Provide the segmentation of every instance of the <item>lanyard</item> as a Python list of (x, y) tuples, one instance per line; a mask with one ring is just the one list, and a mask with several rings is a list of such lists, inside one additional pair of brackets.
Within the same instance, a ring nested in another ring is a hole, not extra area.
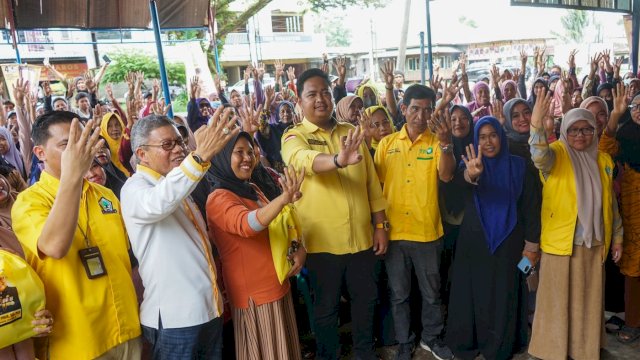
[(84, 200), (85, 207), (85, 211), (86, 223), (85, 230), (82, 229), (80, 225), (80, 213), (79, 211), (78, 218), (78, 222), (77, 227), (80, 231), (83, 236), (86, 246), (88, 249), (90, 247), (90, 243), (88, 235), (90, 229), (89, 225), (89, 221), (88, 202), (87, 195), (85, 192), (84, 196), (81, 197), (81, 201)]

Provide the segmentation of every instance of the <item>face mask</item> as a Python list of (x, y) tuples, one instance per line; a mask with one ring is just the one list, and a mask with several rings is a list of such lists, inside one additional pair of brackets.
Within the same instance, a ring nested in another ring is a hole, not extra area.
[(217, 109), (220, 105), (221, 107), (221, 101), (215, 101), (211, 102), (211, 105), (213, 109)]
[(376, 105), (374, 99), (366, 98), (364, 100), (364, 108), (368, 108)]

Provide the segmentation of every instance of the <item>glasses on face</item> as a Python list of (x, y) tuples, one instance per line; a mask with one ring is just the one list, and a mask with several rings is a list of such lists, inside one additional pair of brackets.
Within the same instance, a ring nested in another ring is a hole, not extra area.
[(425, 114), (429, 114), (433, 112), (433, 107), (428, 107), (422, 108), (418, 106), (412, 106), (410, 107), (409, 108), (409, 113), (412, 114), (416, 114), (421, 112)]
[(163, 141), (159, 144), (144, 144), (140, 146), (157, 147), (159, 147), (166, 151), (170, 151), (174, 149), (177, 145), (185, 149), (186, 145), (182, 138), (178, 138), (180, 139), (169, 140), (165, 140)]
[(640, 111), (640, 103), (638, 104), (632, 104), (627, 107), (631, 110), (629, 111)]
[(586, 127), (588, 128), (571, 128), (567, 130), (567, 135), (571, 137), (575, 137), (579, 134), (581, 134), (585, 136), (590, 136), (594, 134), (595, 132), (595, 128), (591, 127)]

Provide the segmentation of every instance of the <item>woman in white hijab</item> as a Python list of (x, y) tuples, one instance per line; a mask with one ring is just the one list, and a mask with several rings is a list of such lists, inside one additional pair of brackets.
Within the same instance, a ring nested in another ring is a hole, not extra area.
[(561, 125), (560, 140), (548, 145), (542, 119), (549, 108), (550, 96), (543, 93), (537, 98), (531, 121), (530, 149), (535, 166), (541, 171), (543, 178), (542, 227), (540, 245), (542, 251), (540, 277), (535, 314), (529, 351), (535, 357), (545, 359), (599, 359), (600, 349), (604, 344), (604, 301), (603, 296), (604, 262), (610, 247), (615, 263), (621, 258), (623, 231), (616, 199), (613, 190), (613, 175), (614, 163), (608, 154), (598, 151), (595, 116), (586, 109), (573, 109), (566, 113)]

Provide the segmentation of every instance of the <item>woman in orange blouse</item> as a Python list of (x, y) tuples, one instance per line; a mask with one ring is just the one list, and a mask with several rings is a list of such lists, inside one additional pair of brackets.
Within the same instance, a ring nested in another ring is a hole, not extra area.
[[(212, 171), (216, 178), (216, 185), (207, 202), (207, 218), (211, 237), (214, 241), (220, 255), (224, 280), (231, 304), (234, 326), (236, 359), (300, 359), (301, 355), (291, 295), (288, 281), (279, 282), (271, 254), (268, 225), (286, 205), (301, 198), (300, 186), (304, 177), (303, 172), (298, 174), (289, 169), (285, 169), (285, 176), (280, 181), (283, 190), (282, 194), (270, 202), (258, 188), (248, 181), (257, 162), (253, 149), (254, 143), (249, 133), (242, 132), (212, 159)], [(301, 245), (289, 258), (294, 263), (287, 277), (294, 276), (302, 269), (307, 253)]]

